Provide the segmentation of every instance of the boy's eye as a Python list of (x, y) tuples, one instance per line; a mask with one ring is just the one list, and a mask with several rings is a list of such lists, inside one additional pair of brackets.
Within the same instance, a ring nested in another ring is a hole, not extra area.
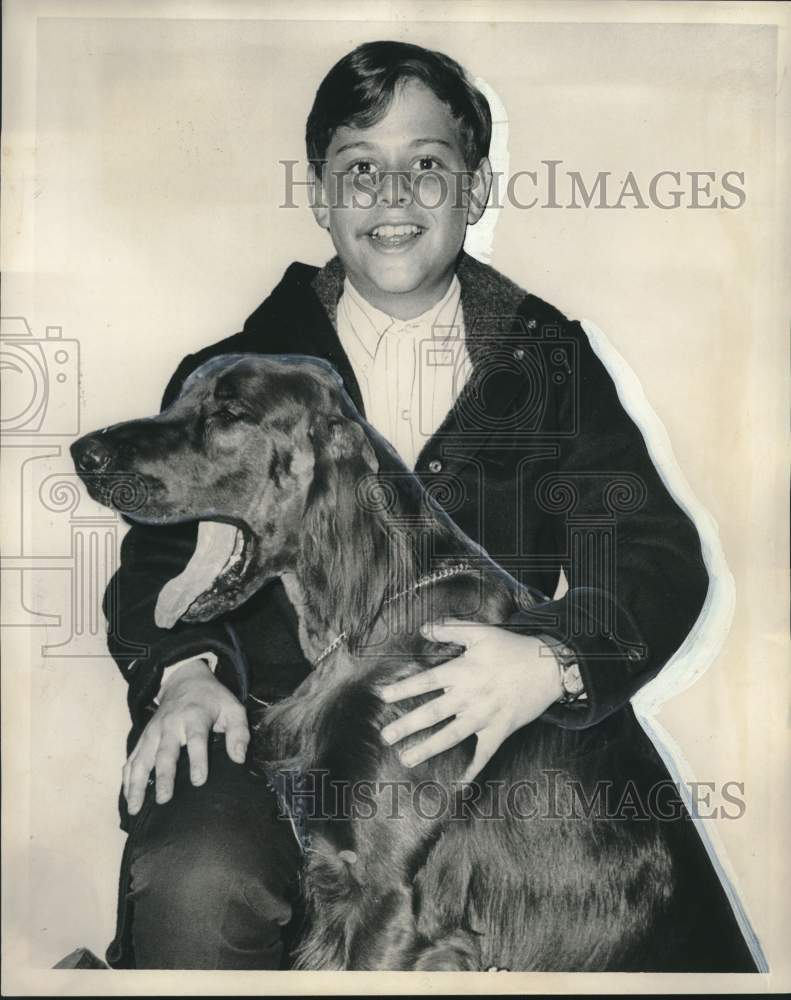
[(369, 161), (358, 161), (353, 163), (349, 169), (352, 174), (358, 176), (363, 176), (367, 178), (376, 178), (376, 168), (374, 164)]
[(442, 165), (434, 156), (424, 155), (419, 158), (417, 162), (418, 169), (430, 171), (439, 169)]

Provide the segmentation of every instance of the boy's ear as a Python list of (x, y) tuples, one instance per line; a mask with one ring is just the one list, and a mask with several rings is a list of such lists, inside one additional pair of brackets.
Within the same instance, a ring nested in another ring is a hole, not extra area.
[(473, 181), (469, 191), (469, 196), (467, 223), (473, 225), (478, 222), (484, 213), (487, 204), (492, 183), (492, 169), (488, 157), (483, 157), (473, 174)]
[(329, 230), (329, 216), (328, 201), (323, 180), (322, 173), (311, 163), (308, 167), (308, 179), (310, 187), (311, 207), (316, 222), (323, 228)]

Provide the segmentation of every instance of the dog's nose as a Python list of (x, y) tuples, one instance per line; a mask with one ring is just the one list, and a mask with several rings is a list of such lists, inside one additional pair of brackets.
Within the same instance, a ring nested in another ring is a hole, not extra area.
[(78, 472), (93, 473), (105, 471), (110, 463), (113, 454), (98, 437), (87, 437), (79, 440), (71, 446), (72, 457)]

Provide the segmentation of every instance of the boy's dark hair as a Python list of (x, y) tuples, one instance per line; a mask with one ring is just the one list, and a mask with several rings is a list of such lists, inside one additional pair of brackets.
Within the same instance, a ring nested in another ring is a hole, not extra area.
[(307, 159), (321, 172), (332, 137), (339, 126), (369, 127), (379, 121), (387, 112), (397, 87), (407, 80), (416, 80), (423, 84), (448, 106), (460, 129), (466, 166), (474, 170), (489, 150), (492, 125), (489, 104), (483, 94), (470, 83), (461, 65), (446, 55), (411, 44), (394, 41), (377, 41), (360, 45), (334, 65), (319, 86), (306, 126)]

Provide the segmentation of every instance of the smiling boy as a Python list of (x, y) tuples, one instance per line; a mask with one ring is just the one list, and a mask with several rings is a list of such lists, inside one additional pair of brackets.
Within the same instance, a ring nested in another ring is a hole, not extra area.
[[(363, 324), (380, 313), (388, 328), (373, 348), (378, 354), (395, 332), (389, 320), (415, 320), (440, 305), (454, 288), (460, 291), (455, 272), (468, 225), (474, 225), (483, 214), (492, 180), (487, 152), (490, 127), (485, 104), (473, 90), (469, 96), (476, 121), (466, 125), (455, 117), (450, 106), (418, 77), (396, 77), (385, 114), (371, 124), (339, 123), (324, 150), (319, 139), (311, 141), (311, 125), (326, 108), (342, 108), (348, 82), (337, 71), (328, 75), (308, 121), (308, 151), (314, 178), (314, 215), (319, 225), (328, 230), (345, 272), (345, 295), (360, 303)], [(469, 645), (468, 654), (446, 667), (384, 690), (385, 700), (401, 700), (425, 689), (432, 676), (453, 692), (408, 715), (382, 732), (391, 743), (432, 724), (441, 709), (444, 719), (456, 714), (458, 722), (432, 737), (402, 759), (413, 766), (476, 732), (479, 746), (468, 777), (472, 777), (511, 732), (537, 717), (563, 694), (555, 659), (540, 655), (540, 641), (496, 628), (476, 628), (474, 640), (470, 628), (448, 626), (435, 632)], [(342, 304), (340, 308), (339, 337), (353, 358), (358, 335)], [(397, 355), (394, 364), (386, 365), (381, 382), (396, 377), (412, 386), (416, 370), (408, 357), (405, 373)], [(433, 338), (434, 312), (415, 328), (426, 338)], [(463, 364), (457, 356), (453, 369), (457, 388)], [(493, 684), (490, 667), (493, 663), (504, 665)], [(401, 447), (402, 456), (411, 466), (412, 449)], [(403, 74), (407, 61), (393, 67)], [(365, 408), (370, 417), (372, 392)]]
[(394, 91), (386, 115), (368, 125), (341, 124), (335, 129), (322, 158), (317, 140), (309, 151), (316, 184), (314, 213), (318, 224), (328, 230), (349, 282), (363, 299), (378, 310), (400, 320), (414, 319), (440, 301), (450, 286), (468, 225), (475, 224), (483, 213), (491, 183), (491, 168), (482, 142), (464, 141), (461, 128), (445, 103), (419, 79), (406, 79)]
[[(482, 216), (492, 178), (488, 150), (492, 123), (487, 102), (454, 61), (439, 53), (394, 41), (364, 44), (335, 65), (320, 86), (307, 123), (307, 145), (314, 183), (314, 216), (331, 237), (337, 256), (321, 269), (294, 263), (271, 295), (247, 320), (243, 332), (185, 358), (164, 393), (167, 406), (191, 371), (213, 355), (242, 351), (317, 355), (335, 364), (353, 401), (429, 488), (456, 482), (465, 501), (447, 508), (454, 520), (518, 578), (546, 595), (555, 594), (562, 567), (570, 581), (567, 593), (515, 618), (506, 628), (450, 622), (433, 630), (437, 638), (463, 643), (464, 655), (384, 690), (383, 697), (394, 702), (431, 689), (443, 694), (384, 729), (382, 738), (394, 743), (443, 719), (449, 723), (403, 758), (412, 766), (475, 734), (478, 746), (467, 777), (476, 775), (509, 734), (541, 717), (567, 729), (634, 724), (628, 700), (679, 648), (702, 607), (708, 584), (696, 529), (669, 495), (611, 381), (580, 326), (462, 251), (466, 230)], [(124, 780), (129, 835), (121, 875), (118, 931), (107, 958), (115, 967), (182, 968), (275, 968), (284, 960), (282, 935), (297, 897), (298, 849), (266, 786), (243, 766), (249, 737), (246, 709), (281, 698), (295, 689), (310, 669), (299, 648), (295, 615), (279, 582), (270, 584), (224, 620), (161, 631), (152, 614), (160, 589), (186, 565), (195, 545), (195, 526), (163, 529), (133, 526), (124, 540), (121, 568), (107, 593), (106, 612), (115, 629), (109, 640), (129, 685), (133, 725)], [(577, 510), (594, 518), (603, 511), (618, 523), (618, 545), (607, 558), (579, 559), (568, 549), (567, 512), (551, 492), (554, 483), (572, 491)], [(127, 665), (114, 635), (148, 645), (148, 655)]]

